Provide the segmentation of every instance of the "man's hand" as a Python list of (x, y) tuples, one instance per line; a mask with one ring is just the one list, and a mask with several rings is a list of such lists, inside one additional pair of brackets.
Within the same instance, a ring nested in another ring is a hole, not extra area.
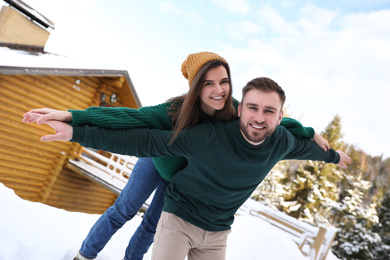
[(316, 132), (313, 138), (313, 141), (320, 147), (325, 151), (328, 151), (330, 148), (330, 146), (326, 139), (317, 133)]
[(340, 150), (337, 150), (337, 152), (340, 156), (340, 160), (337, 165), (338, 165), (346, 170), (347, 166), (345, 163), (351, 164), (351, 159), (347, 154)]
[(22, 121), (28, 123), (37, 122), (38, 125), (41, 124), (45, 123), (50, 120), (55, 120), (65, 122), (70, 122), (73, 120), (72, 115), (72, 113), (67, 111), (56, 110), (47, 108), (44, 108), (40, 109), (34, 109), (29, 111), (22, 116), (24, 117)]
[(44, 122), (55, 130), (55, 134), (53, 135), (49, 135), (43, 136), (41, 137), (41, 141), (69, 141), (73, 136), (73, 127), (70, 125), (66, 123), (54, 120)]

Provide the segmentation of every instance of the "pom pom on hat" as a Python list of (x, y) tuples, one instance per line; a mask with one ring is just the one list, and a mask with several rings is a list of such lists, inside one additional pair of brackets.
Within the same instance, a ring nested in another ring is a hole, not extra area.
[(222, 61), (226, 63), (227, 63), (225, 59), (217, 54), (210, 52), (200, 52), (198, 53), (190, 54), (187, 58), (183, 63), (181, 69), (183, 76), (189, 81), (189, 85), (190, 87), (196, 75), (201, 68), (208, 62), (216, 60)]

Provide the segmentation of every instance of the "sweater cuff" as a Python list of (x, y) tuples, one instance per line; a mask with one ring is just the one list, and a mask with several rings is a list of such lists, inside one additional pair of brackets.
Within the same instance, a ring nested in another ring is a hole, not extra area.
[(340, 156), (338, 152), (332, 148), (329, 148), (331, 149), (327, 152), (331, 152), (332, 156), (329, 161), (326, 161), (324, 162), (336, 164), (337, 165), (340, 161)]
[(306, 132), (307, 132), (307, 137), (308, 135), (309, 139), (313, 139), (315, 134), (315, 132), (314, 128), (310, 127), (304, 127)]
[(78, 124), (77, 118), (82, 118), (83, 112), (85, 112), (85, 110), (79, 110), (69, 109), (68, 111), (72, 113), (72, 121), (68, 123), (73, 126), (77, 126)]
[(339, 163), (341, 158), (340, 157), (339, 153), (338, 152), (334, 150), (335, 154), (335, 162), (333, 163), (338, 164)]
[(68, 141), (72, 142), (75, 142), (80, 143), (84, 140), (85, 132), (85, 127), (81, 126), (77, 127), (73, 127), (73, 135), (71, 139)]

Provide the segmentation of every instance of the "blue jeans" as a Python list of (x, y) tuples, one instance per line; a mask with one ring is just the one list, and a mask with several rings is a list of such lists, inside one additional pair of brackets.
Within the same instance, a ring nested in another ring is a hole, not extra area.
[(82, 255), (88, 258), (96, 258), (98, 253), (101, 251), (111, 238), (113, 234), (135, 215), (149, 197), (152, 192), (156, 189), (153, 199), (143, 218), (141, 223), (132, 237), (126, 249), (125, 256), (125, 260), (135, 260), (142, 259), (144, 254), (148, 251), (149, 247), (153, 243), (153, 239), (164, 202), (164, 191), (170, 183), (161, 178), (155, 167), (151, 158), (140, 158), (134, 167), (127, 184), (118, 197), (115, 202), (96, 222), (83, 242), (80, 251)]

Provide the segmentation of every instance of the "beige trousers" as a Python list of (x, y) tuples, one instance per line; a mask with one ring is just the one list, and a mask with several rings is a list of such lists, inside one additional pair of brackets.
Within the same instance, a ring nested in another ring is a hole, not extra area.
[(187, 255), (189, 260), (225, 260), (227, 237), (231, 230), (212, 232), (205, 230), (195, 226), (173, 214), (163, 211), (160, 218), (154, 238), (153, 250), (152, 255), (152, 260), (184, 260)]

